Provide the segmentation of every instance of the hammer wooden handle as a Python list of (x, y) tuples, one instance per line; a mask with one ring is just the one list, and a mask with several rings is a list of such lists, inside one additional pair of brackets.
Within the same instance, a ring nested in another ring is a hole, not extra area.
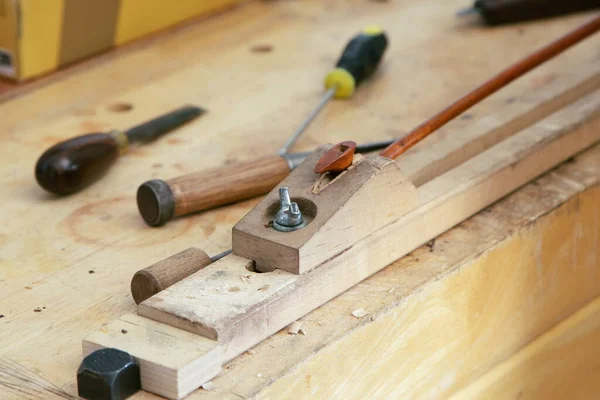
[(158, 226), (164, 224), (171, 218), (232, 203), (266, 194), (290, 173), (289, 163), (282, 156), (271, 156), (247, 162), (240, 163), (193, 173), (167, 181), (157, 180), (148, 181), (139, 187), (137, 197), (138, 208), (145, 221), (152, 226)]
[(131, 291), (134, 301), (138, 304), (174, 284), (212, 263), (211, 258), (202, 250), (195, 248), (189, 248), (154, 264), (135, 273), (131, 282)]

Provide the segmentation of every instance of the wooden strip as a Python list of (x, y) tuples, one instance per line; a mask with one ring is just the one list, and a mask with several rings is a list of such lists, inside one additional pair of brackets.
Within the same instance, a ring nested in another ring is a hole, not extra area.
[[(457, 168), (419, 188), (422, 206), (357, 243), (345, 252), (320, 266), (309, 274), (303, 275), (256, 303), (243, 302), (243, 307), (224, 292), (219, 300), (204, 305), (212, 310), (212, 316), (223, 310), (212, 327), (217, 333), (217, 339), (224, 347), (224, 360), (229, 360), (394, 261), (537, 176), (599, 140), (600, 133), (596, 128), (600, 106), (600, 93), (596, 92), (538, 123), (463, 164)], [(194, 307), (185, 305), (189, 296), (189, 305), (197, 303), (197, 294), (217, 290), (224, 285), (233, 285), (234, 274), (229, 274), (229, 279), (208, 279), (212, 276), (218, 276), (220, 270), (228, 267), (231, 257), (223, 259), (140, 304), (138, 313), (149, 318), (201, 334), (211, 327), (195, 324), (205, 317), (199, 312), (194, 314)], [(229, 313), (227, 306), (231, 301), (249, 311), (241, 315)], [(260, 279), (269, 286), (269, 280), (279, 276), (272, 273), (260, 274)]]
[(541, 336), (514, 355), (496, 366), (487, 373), (462, 390), (452, 396), (452, 400), (467, 399), (504, 399), (508, 398), (525, 399), (537, 399), (596, 398), (600, 390), (600, 298), (598, 298)]
[(396, 161), (414, 184), (418, 187), (459, 165), (464, 161), (488, 149), (501, 141), (530, 126), (536, 122), (571, 104), (580, 98), (600, 88), (600, 75), (595, 70), (578, 66), (577, 70), (570, 71), (568, 75), (563, 76), (544, 85), (543, 90), (534, 90), (524, 95), (518, 102), (514, 101), (504, 105), (501, 112), (495, 112), (487, 117), (477, 119), (459, 129), (456, 128), (460, 121), (453, 121), (445, 128), (440, 129), (439, 134), (449, 139), (430, 143), (426, 146), (420, 146), (416, 152), (408, 152)]
[(91, 334), (83, 340), (83, 357), (100, 348), (117, 348), (127, 352), (137, 359), (140, 365), (142, 389), (172, 399), (179, 399), (220, 373), (222, 364), (220, 347), (215, 341), (199, 336), (131, 314), (126, 314), (118, 320), (112, 322), (98, 331)]
[(0, 355), (0, 394), (3, 399), (17, 399), (40, 400), (64, 399), (73, 400), (78, 398), (59, 389), (36, 374), (5, 356)]

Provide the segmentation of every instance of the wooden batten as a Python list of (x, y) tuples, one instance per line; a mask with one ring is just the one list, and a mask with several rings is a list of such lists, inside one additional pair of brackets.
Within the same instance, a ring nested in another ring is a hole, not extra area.
[[(286, 179), (275, 188), (232, 229), (233, 254), (254, 261), (257, 271), (266, 272), (278, 269), (297, 274), (308, 272), (329, 259), (345, 251), (360, 240), (417, 207), (419, 203), (416, 188), (404, 175), (394, 161), (377, 156), (364, 157), (330, 182), (318, 188), (315, 184), (320, 176), (313, 171), (316, 162), (328, 147), (322, 147), (313, 153)], [(279, 196), (278, 191), (280, 187), (289, 187), (292, 200), (297, 202), (308, 225), (301, 229), (291, 232), (281, 232), (274, 229), (271, 225), (279, 206)]]

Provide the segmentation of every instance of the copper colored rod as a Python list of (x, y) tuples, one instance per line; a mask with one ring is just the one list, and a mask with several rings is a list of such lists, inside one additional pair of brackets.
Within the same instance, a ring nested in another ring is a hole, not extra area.
[(508, 84), (553, 57), (596, 32), (600, 29), (600, 15), (576, 29), (535, 52), (504, 70), (497, 75), (455, 102), (417, 127), (406, 136), (397, 140), (381, 152), (379, 156), (395, 159), (423, 139), (471, 107)]

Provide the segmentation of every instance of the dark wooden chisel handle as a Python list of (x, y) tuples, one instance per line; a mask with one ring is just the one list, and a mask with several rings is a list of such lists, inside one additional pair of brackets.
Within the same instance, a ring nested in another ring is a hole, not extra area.
[(60, 195), (72, 194), (88, 186), (100, 178), (117, 159), (120, 152), (120, 146), (116, 134), (102, 133), (93, 133), (72, 138), (54, 145), (42, 154), (35, 165), (35, 176), (39, 185), (47, 191)]
[(286, 159), (280, 156), (270, 156), (247, 162), (239, 163), (228, 166), (215, 168), (185, 175), (168, 181), (158, 180), (152, 180), (144, 183), (138, 188), (137, 201), (140, 213), (146, 222), (152, 226), (161, 226), (171, 218), (244, 200), (266, 194), (290, 173), (290, 167)]
[(596, 0), (476, 0), (473, 8), (481, 14), (486, 24), (491, 25), (509, 24), (519, 22), (559, 16), (594, 9), (600, 7), (600, 1)]

